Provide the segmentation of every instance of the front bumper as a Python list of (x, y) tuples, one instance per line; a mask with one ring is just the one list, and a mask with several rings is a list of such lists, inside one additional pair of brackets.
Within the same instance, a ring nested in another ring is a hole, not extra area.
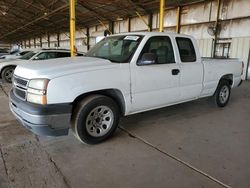
[(26, 128), (33, 132), (35, 134), (43, 136), (58, 136), (67, 135), (69, 130), (72, 108), (72, 104), (58, 104), (42, 105), (30, 103), (26, 101), (19, 100), (14, 94), (12, 89), (9, 96), (10, 100), (9, 105), (12, 112), (20, 123)]

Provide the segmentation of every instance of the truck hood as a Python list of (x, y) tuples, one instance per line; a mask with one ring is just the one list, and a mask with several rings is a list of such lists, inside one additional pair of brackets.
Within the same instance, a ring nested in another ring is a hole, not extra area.
[(3, 63), (12, 63), (17, 64), (28, 60), (17, 59), (19, 58), (13, 59), (9, 58), (11, 59), (0, 59), (0, 63), (2, 64)]
[(113, 63), (108, 60), (103, 59), (99, 58), (87, 57), (75, 57), (73, 58), (61, 58), (48, 60), (38, 61), (34, 61), (31, 63), (19, 65), (15, 70), (14, 74), (20, 77), (27, 78), (25, 79), (42, 78), (46, 78), (51, 79), (65, 75), (81, 72), (91, 71), (101, 69), (120, 67), (118, 63)]

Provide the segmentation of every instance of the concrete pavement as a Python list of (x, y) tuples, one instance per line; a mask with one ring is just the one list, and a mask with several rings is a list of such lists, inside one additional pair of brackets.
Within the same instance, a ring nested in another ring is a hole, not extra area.
[(151, 187), (210, 187), (250, 187), (250, 169), (250, 152), (249, 148), (250, 134), (250, 82), (245, 82), (241, 87), (233, 90), (231, 100), (228, 106), (222, 109), (216, 108), (206, 99), (191, 102), (127, 117), (121, 120), (120, 127), (113, 138), (101, 144), (93, 146), (84, 145), (77, 141), (72, 134), (68, 136), (55, 138), (37, 137), (20, 126), (11, 114), (8, 107), (8, 100), (6, 94), (9, 90), (10, 85), (1, 85), (0, 92), (0, 187), (80, 187)]

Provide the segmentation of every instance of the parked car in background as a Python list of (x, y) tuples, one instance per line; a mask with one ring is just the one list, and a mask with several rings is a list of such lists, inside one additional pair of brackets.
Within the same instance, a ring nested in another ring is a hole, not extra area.
[(28, 129), (36, 134), (52, 136), (67, 135), (70, 127), (73, 131), (75, 136), (82, 142), (89, 144), (94, 144), (104, 141), (112, 135), (118, 126), (120, 116), (124, 116), (185, 102), (205, 97), (211, 97), (219, 108), (226, 106), (230, 98), (231, 89), (240, 85), (243, 72), (243, 62), (237, 59), (205, 59), (200, 57), (199, 49), (196, 41), (193, 37), (186, 35), (152, 32), (137, 32), (135, 33), (125, 33), (107, 37), (95, 45), (84, 57), (57, 59), (37, 63), (23, 64), (17, 67), (13, 79), (13, 88), (10, 93), (10, 108), (18, 120)]
[[(65, 49), (36, 49), (38, 50), (34, 50), (27, 53), (18, 59), (6, 61), (4, 62), (0, 62), (0, 78), (4, 79), (2, 80), (9, 83), (13, 82), (12, 81), (12, 76), (16, 66), (24, 63), (28, 63), (34, 61), (46, 60), (51, 59), (57, 58), (70, 57), (70, 51)], [(81, 56), (84, 55), (80, 53), (77, 55)]]
[(27, 53), (31, 51), (32, 50), (27, 50), (20, 52), (16, 52), (5, 55), (0, 56), (0, 62), (1, 62), (12, 59), (17, 59), (21, 57)]

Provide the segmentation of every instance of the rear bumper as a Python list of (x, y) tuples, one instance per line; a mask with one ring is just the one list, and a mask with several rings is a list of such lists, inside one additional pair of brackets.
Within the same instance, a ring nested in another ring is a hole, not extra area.
[(67, 135), (68, 133), (70, 122), (72, 107), (72, 105), (68, 104), (61, 104), (45, 105), (33, 104), (26, 101), (21, 100), (14, 95), (13, 90), (11, 90), (9, 95), (10, 99), (9, 105), (12, 112), (17, 119), (23, 126), (31, 131), (35, 134), (43, 136), (56, 136)]

